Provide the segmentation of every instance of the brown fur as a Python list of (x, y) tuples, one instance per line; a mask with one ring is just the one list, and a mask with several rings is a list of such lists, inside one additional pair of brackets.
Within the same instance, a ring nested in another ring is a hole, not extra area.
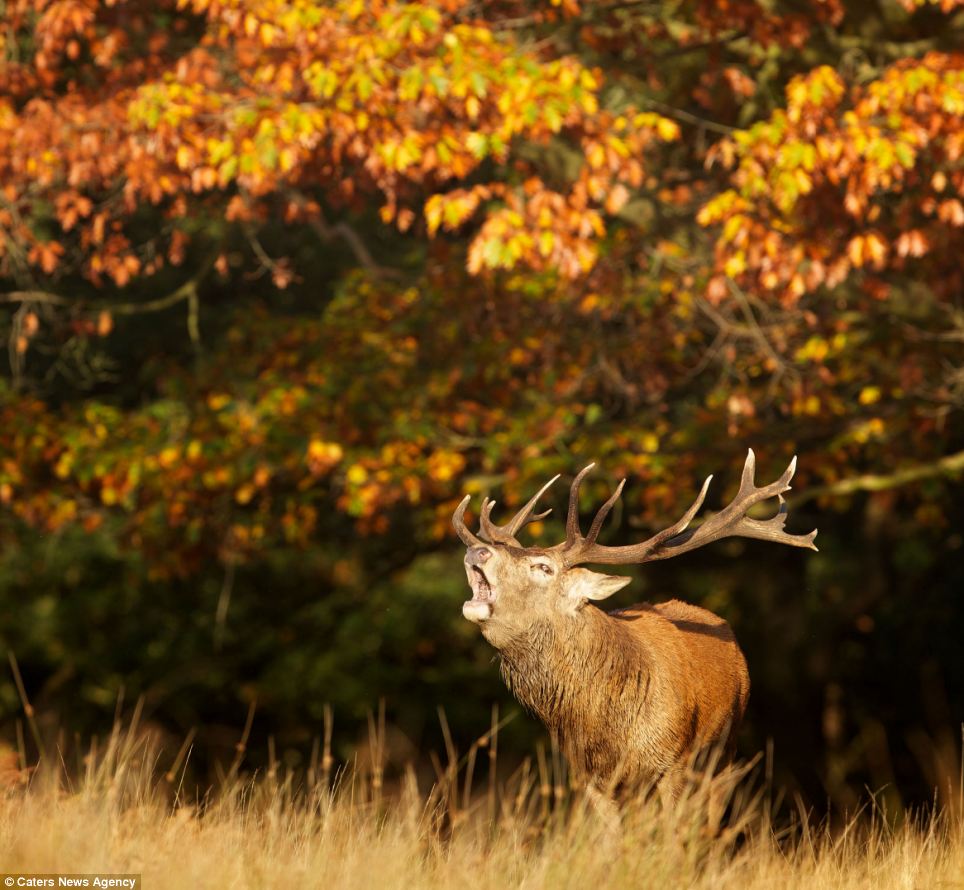
[(675, 795), (687, 760), (709, 747), (721, 746), (725, 760), (732, 754), (734, 735), (742, 720), (749, 693), (749, 679), (745, 659), (727, 622), (701, 608), (674, 600), (659, 605), (639, 604), (609, 613), (587, 604), (577, 621), (543, 622), (501, 650), (502, 673), (512, 693), (555, 734), (578, 783), (613, 789), (660, 782)]

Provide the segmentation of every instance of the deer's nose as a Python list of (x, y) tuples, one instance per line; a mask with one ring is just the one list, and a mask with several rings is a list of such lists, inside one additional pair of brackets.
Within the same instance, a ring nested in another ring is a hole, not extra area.
[(474, 546), (468, 548), (466, 553), (465, 562), (470, 565), (483, 565), (492, 555), (491, 550), (486, 547), (480, 546)]

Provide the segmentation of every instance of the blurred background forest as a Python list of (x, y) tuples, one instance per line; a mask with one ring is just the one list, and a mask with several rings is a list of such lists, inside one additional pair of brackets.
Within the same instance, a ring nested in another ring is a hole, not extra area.
[[(648, 568), (611, 605), (681, 596), (729, 619), (746, 652), (754, 685), (740, 752), (750, 757), (773, 740), (775, 777), (815, 807), (853, 808), (869, 787), (895, 805), (929, 801), (959, 775), (964, 672), (964, 5), (958, 0), (600, 0), (177, 0), (0, 0), (0, 338), (8, 346), (0, 384), (0, 647), (15, 653), (43, 733), (102, 733), (141, 697), (146, 721), (175, 749), (193, 728), (197, 770), (229, 758), (253, 701), (252, 761), (273, 736), (280, 757), (303, 764), (332, 706), (337, 757), (350, 759), (382, 697), (397, 762), (440, 748), (439, 705), (461, 747), (488, 729), (492, 704), (515, 713), (487, 644), (459, 612), (467, 589), (450, 514), (466, 491), (515, 506), (551, 475), (600, 464), (583, 491), (586, 512), (624, 475), (629, 485), (605, 542), (630, 541), (677, 518), (712, 471), (711, 508), (734, 492), (747, 446), (757, 449), (761, 478), (773, 478), (798, 453), (789, 530), (819, 529), (819, 554), (736, 540)], [(521, 715), (501, 733), (500, 758), (528, 755), (542, 730)], [(15, 747), (22, 707), (11, 673), (0, 680), (0, 732)], [(560, 541), (561, 526), (547, 520), (531, 540)]]

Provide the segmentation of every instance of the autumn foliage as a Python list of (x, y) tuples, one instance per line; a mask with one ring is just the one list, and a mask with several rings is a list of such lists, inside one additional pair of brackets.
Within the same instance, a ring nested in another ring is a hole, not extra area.
[[(338, 600), (450, 543), (449, 515), (466, 490), (518, 503), (533, 480), (600, 461), (594, 497), (629, 475), (623, 533), (679, 513), (697, 477), (737, 467), (750, 443), (773, 469), (799, 453), (797, 484), (820, 519), (830, 559), (844, 553), (855, 514), (888, 515), (894, 537), (954, 540), (955, 483), (964, 467), (964, 309), (964, 71), (962, 3), (850, 2), (487, 0), (178, 0), (6, 0), (0, 38), (0, 322), (10, 358), (0, 397), (0, 596), (22, 597), (45, 541), (68, 541), (104, 590), (160, 590), (168, 617), (190, 584), (207, 591), (221, 633), (236, 572), (278, 579), (293, 562)], [(864, 628), (888, 591), (883, 580), (838, 615), (839, 628)], [(61, 650), (36, 637), (37, 663), (61, 665)], [(814, 578), (833, 575), (818, 558)]]

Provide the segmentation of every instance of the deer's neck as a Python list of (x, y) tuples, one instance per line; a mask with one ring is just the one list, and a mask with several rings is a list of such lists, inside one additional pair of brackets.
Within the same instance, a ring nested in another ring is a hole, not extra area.
[(561, 738), (571, 734), (574, 726), (593, 726), (596, 718), (604, 721), (618, 709), (618, 702), (629, 698), (639, 708), (646, 700), (650, 681), (649, 661), (639, 640), (632, 637), (622, 624), (590, 604), (576, 617), (546, 621), (533, 627), (525, 634), (514, 639), (500, 651), (502, 675), (512, 694)]

